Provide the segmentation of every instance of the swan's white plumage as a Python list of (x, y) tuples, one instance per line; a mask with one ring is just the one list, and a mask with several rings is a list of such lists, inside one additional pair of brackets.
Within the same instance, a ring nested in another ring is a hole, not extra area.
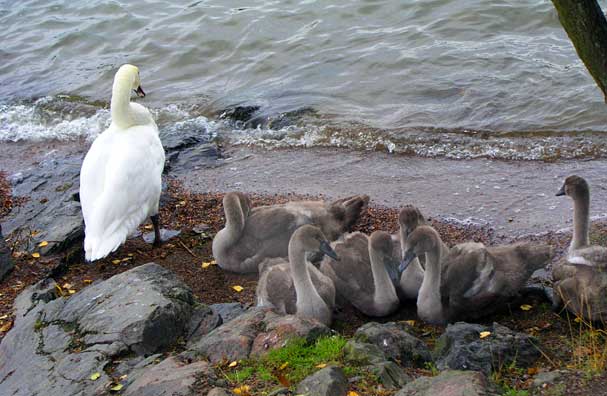
[[(87, 260), (93, 261), (104, 257), (117, 249), (131, 232), (148, 217), (158, 213), (158, 206), (161, 189), (161, 179), (165, 158), (164, 151), (158, 135), (158, 129), (149, 112), (145, 107), (128, 101), (133, 83), (128, 74), (121, 76), (123, 66), (116, 75), (112, 98), (112, 124), (93, 143), (82, 164), (80, 179), (80, 197), (85, 225), (85, 242), (84, 246)], [(114, 112), (115, 105), (129, 106), (124, 112)], [(128, 95), (121, 103), (115, 96), (119, 94)], [(134, 68), (126, 72), (138, 71), (133, 66), (125, 65)], [(128, 123), (121, 116), (128, 115)], [(134, 76), (138, 85), (138, 76)]]

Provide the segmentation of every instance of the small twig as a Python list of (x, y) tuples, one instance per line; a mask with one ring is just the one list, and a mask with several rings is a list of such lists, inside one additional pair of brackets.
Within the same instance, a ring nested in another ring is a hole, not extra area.
[(181, 245), (182, 246), (194, 257), (198, 259), (200, 258), (196, 255), (196, 254), (192, 252), (192, 250), (187, 247), (182, 241), (179, 241), (179, 242)]

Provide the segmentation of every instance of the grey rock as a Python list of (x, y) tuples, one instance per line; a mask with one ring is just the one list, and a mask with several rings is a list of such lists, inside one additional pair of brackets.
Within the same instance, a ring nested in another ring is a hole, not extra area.
[(537, 388), (544, 386), (546, 384), (551, 385), (558, 381), (562, 376), (562, 372), (558, 371), (550, 371), (546, 372), (538, 373), (533, 380), (532, 387)]
[(239, 316), (246, 312), (248, 310), (240, 303), (220, 303), (216, 304), (213, 304), (210, 306), (214, 312), (216, 312), (221, 318), (223, 323), (226, 323)]
[(349, 340), (344, 347), (344, 357), (346, 361), (352, 364), (360, 366), (378, 363), (386, 361), (386, 357), (380, 348), (375, 345), (354, 340)]
[(0, 224), (0, 283), (14, 267), (14, 263), (12, 261), (11, 252), (7, 245), (2, 233), (2, 229)]
[[(13, 208), (6, 218), (3, 226), (5, 235), (11, 235), (14, 240), (19, 242), (19, 250), (38, 251), (42, 254), (60, 252), (81, 241), (84, 236), (84, 230), (80, 204), (72, 198), (79, 189), (79, 177), (81, 162), (81, 158), (73, 157), (57, 158), (47, 158), (37, 166), (10, 177), (13, 189), (13, 196), (28, 197), (26, 202)], [(40, 241), (48, 241), (48, 246), (41, 248), (37, 248)], [(40, 232), (32, 237), (31, 233), (34, 229)]]
[[(181, 231), (177, 230), (173, 230), (162, 228), (160, 229), (161, 241), (164, 242), (176, 237), (181, 234)], [(149, 244), (153, 243), (155, 239), (155, 234), (152, 230), (152, 232), (148, 232), (143, 234), (142, 237), (145, 242)]]
[(174, 357), (169, 357), (158, 364), (145, 369), (140, 372), (136, 372), (130, 375), (129, 382), (126, 386), (123, 395), (128, 396), (184, 396), (194, 394), (189, 390), (196, 380), (196, 377), (202, 374), (208, 375), (211, 370), (207, 362), (201, 361), (188, 364), (181, 362)]
[(413, 379), (408, 375), (406, 374), (402, 368), (392, 361), (385, 361), (374, 364), (368, 367), (369, 371), (375, 375), (376, 375), (380, 383), (388, 389), (399, 389), (408, 383)]
[[(437, 341), (434, 352), (437, 367), (441, 370), (448, 369), (481, 371), (488, 376), (492, 370), (497, 370), (514, 362), (519, 367), (530, 366), (541, 354), (535, 346), (539, 343), (535, 338), (526, 334), (513, 331), (504, 326), (495, 323), (491, 326), (459, 322), (448, 326), (445, 332)], [(491, 335), (482, 339), (478, 336), (483, 331), (490, 331)]]
[(190, 358), (200, 356), (207, 358), (214, 364), (225, 359), (232, 360), (246, 359), (250, 356), (260, 356), (273, 349), (284, 346), (288, 339), (295, 337), (302, 337), (311, 342), (322, 335), (329, 334), (330, 330), (322, 324), (314, 320), (297, 317), (293, 315), (282, 316), (277, 314), (267, 307), (257, 307), (249, 310), (245, 313), (213, 330), (207, 335), (199, 340), (187, 344), (187, 351), (181, 355)]
[(229, 392), (222, 388), (217, 388), (217, 387), (212, 389), (208, 392), (207, 396), (231, 396), (231, 394)]
[(289, 389), (284, 387), (280, 388), (279, 388), (269, 393), (268, 396), (273, 396), (286, 395), (290, 395), (291, 393)]
[(340, 367), (330, 366), (320, 370), (306, 378), (297, 385), (297, 394), (302, 394), (308, 396), (345, 396), (348, 389), (348, 381), (343, 371)]
[(498, 392), (496, 391), (495, 386), (488, 381), (485, 375), (479, 372), (467, 371), (456, 371), (448, 370), (435, 377), (421, 377), (408, 384), (397, 393), (396, 396), (474, 396), (497, 396)]
[(405, 367), (418, 366), (423, 366), (425, 362), (432, 361), (432, 357), (429, 349), (424, 342), (420, 340), (406, 331), (406, 327), (397, 323), (393, 322), (382, 324), (371, 322), (364, 325), (357, 330), (355, 334), (355, 339), (360, 341), (374, 344), (382, 350), (386, 357), (395, 361)]
[[(43, 281), (24, 290), (15, 301), (15, 321), (12, 330), (7, 333), (0, 346), (0, 394), (18, 396), (67, 395), (90, 395), (105, 394), (104, 386), (111, 380), (103, 370), (115, 356), (126, 353), (138, 356), (151, 353), (173, 343), (185, 333), (193, 307), (191, 291), (171, 272), (151, 262), (90, 286), (68, 298), (60, 298), (54, 293), (55, 285), (54, 281)], [(91, 381), (90, 376), (97, 371), (101, 375), (97, 381)], [(129, 365), (123, 365), (122, 370), (129, 370)]]
[(196, 342), (213, 330), (222, 324), (222, 317), (208, 306), (203, 304), (198, 304), (194, 310), (188, 328), (187, 338), (189, 342)]

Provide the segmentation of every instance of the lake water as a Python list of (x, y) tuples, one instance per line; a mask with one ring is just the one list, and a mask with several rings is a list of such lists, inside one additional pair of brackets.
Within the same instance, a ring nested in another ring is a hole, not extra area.
[[(275, 147), (335, 146), (457, 158), (486, 157), (514, 159), (607, 158), (607, 106), (558, 21), (557, 13), (549, 0), (312, 1), (160, 1), (148, 0), (116, 1), (3, 0), (0, 9), (0, 141), (35, 140), (90, 140), (104, 129), (109, 119), (108, 105), (113, 75), (120, 65), (127, 62), (140, 66), (142, 85), (149, 95), (140, 102), (155, 111), (162, 136), (194, 130), (210, 140)], [(235, 106), (259, 106), (256, 116), (264, 120), (259, 126), (223, 120), (222, 110)]]

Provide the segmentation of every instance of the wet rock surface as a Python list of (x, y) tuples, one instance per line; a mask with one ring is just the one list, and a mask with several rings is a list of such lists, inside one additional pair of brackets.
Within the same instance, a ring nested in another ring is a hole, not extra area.
[(14, 268), (14, 264), (12, 261), (10, 249), (8, 247), (3, 236), (1, 225), (0, 228), (0, 283), (8, 273)]
[[(193, 310), (193, 300), (191, 292), (173, 273), (151, 262), (115, 276), (103, 282), (99, 282), (67, 298), (58, 297), (56, 284), (52, 280), (43, 281), (25, 290), (15, 301), (16, 316), (13, 328), (5, 337), (0, 345), (0, 395), (87, 395), (104, 394), (104, 388), (111, 380), (104, 370), (116, 357), (125, 354), (139, 356), (152, 353), (175, 342), (184, 332)], [(164, 381), (188, 382), (184, 369), (175, 362), (170, 361), (164, 364), (179, 367), (174, 376)], [(142, 376), (138, 386), (147, 390), (151, 385), (143, 379), (151, 377)], [(202, 366), (189, 366), (186, 372), (200, 371)], [(96, 380), (89, 379), (93, 373), (100, 373)], [(139, 394), (165, 394), (148, 392)]]
[[(526, 367), (531, 365), (540, 357), (540, 353), (536, 346), (538, 342), (535, 338), (524, 333), (516, 332), (495, 322), (492, 326), (459, 322), (448, 326), (444, 334), (437, 340), (434, 352), (436, 365), (440, 370), (449, 369), (481, 371), (488, 376), (492, 370), (499, 371), (501, 367), (505, 367), (513, 363), (518, 367)], [(489, 336), (480, 339), (480, 333), (486, 331), (491, 332)]]
[(449, 370), (442, 373), (435, 377), (421, 377), (410, 383), (399, 391), (395, 396), (451, 396), (496, 396), (499, 394), (496, 390), (494, 385), (489, 382), (486, 376), (479, 372), (469, 371), (461, 371)]
[(330, 366), (320, 370), (301, 381), (297, 388), (297, 394), (302, 394), (308, 396), (345, 396), (348, 389), (348, 381), (343, 371), (340, 367)]
[(384, 353), (386, 357), (399, 363), (405, 367), (418, 366), (423, 367), (424, 363), (433, 360), (430, 351), (424, 342), (420, 340), (406, 331), (406, 327), (394, 322), (390, 322), (382, 324), (371, 322), (364, 325), (357, 330), (355, 334), (355, 339), (359, 341), (370, 343), (375, 345)]
[[(84, 227), (80, 204), (74, 199), (74, 195), (79, 191), (79, 176), (82, 158), (76, 157), (57, 158), (51, 157), (41, 161), (38, 165), (12, 175), (9, 179), (13, 189), (13, 197), (25, 197), (25, 202), (15, 207), (3, 221), (3, 228), (4, 234), (19, 242), (19, 246), (22, 250), (37, 251), (43, 254), (60, 251), (80, 241), (84, 236)], [(37, 247), (41, 241), (48, 241), (48, 245), (43, 247)]]

